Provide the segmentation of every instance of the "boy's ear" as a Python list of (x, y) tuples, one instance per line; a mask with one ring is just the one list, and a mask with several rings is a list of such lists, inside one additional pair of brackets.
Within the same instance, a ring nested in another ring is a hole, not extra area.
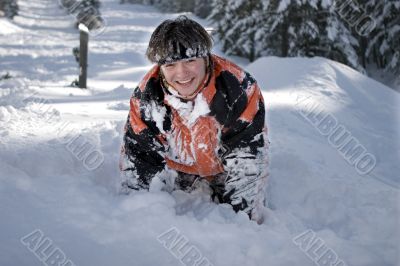
[(211, 57), (207, 56), (205, 58), (204, 56), (205, 63), (205, 67), (206, 69), (205, 68), (206, 73), (208, 73), (210, 69), (210, 58)]

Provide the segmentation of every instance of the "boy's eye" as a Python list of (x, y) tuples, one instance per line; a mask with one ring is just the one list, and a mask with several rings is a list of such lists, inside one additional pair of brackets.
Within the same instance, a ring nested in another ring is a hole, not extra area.
[(166, 68), (170, 68), (174, 66), (174, 64), (166, 64), (165, 66)]

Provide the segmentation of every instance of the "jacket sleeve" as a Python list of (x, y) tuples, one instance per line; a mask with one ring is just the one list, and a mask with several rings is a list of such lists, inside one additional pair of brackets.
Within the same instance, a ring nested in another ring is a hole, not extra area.
[(141, 94), (139, 87), (135, 89), (130, 101), (130, 109), (125, 126), (121, 150), (120, 164), (121, 176), (121, 188), (122, 192), (127, 192), (131, 189), (139, 190), (140, 189), (148, 189), (151, 181), (155, 175), (163, 170), (165, 166), (165, 162), (163, 154), (164, 147), (158, 138), (159, 130), (155, 127), (154, 123), (145, 118), (149, 111), (149, 106), (144, 103)]
[[(229, 103), (228, 113), (224, 122), (225, 127), (221, 137), (222, 145), (224, 149), (223, 162), (226, 176), (225, 180), (224, 197), (224, 201), (230, 203), (236, 211), (241, 210), (245, 211), (253, 220), (260, 221), (262, 218), (262, 209), (265, 203), (265, 196), (266, 182), (268, 174), (268, 149), (267, 128), (265, 122), (265, 109), (264, 102), (261, 91), (256, 82), (251, 75), (245, 72), (244, 80), (239, 84), (240, 90), (236, 91), (227, 89), (225, 101)], [(225, 76), (225, 82), (232, 84), (238, 81), (226, 81), (231, 77)]]

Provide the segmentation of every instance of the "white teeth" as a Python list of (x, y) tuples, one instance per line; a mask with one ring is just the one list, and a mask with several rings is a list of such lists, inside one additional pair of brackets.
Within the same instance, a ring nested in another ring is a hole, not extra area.
[(177, 83), (181, 84), (185, 84), (190, 82), (192, 79), (187, 79), (189, 80), (177, 81)]

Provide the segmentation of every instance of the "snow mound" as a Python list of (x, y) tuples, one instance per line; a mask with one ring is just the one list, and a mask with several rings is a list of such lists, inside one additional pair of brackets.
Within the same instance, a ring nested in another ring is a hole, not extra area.
[[(399, 155), (399, 130), (398, 126), (400, 110), (400, 94), (384, 85), (365, 76), (345, 65), (323, 58), (287, 58), (269, 57), (259, 59), (247, 67), (265, 91), (266, 103), (270, 106), (271, 134), (273, 135), (279, 126), (275, 124), (276, 118), (283, 119), (278, 123), (293, 122), (289, 127), (294, 127), (289, 138), (308, 136), (314, 140), (316, 145), (320, 145), (320, 140), (324, 140), (323, 144), (333, 149), (329, 152), (337, 152), (339, 159), (346, 148), (336, 147), (332, 142), (333, 138), (343, 135), (343, 145), (352, 139), (354, 140), (349, 144), (358, 143), (353, 147), (364, 151), (359, 157), (367, 154), (371, 154), (370, 172), (364, 175), (366, 179), (373, 178), (398, 188), (400, 187), (400, 180), (395, 173), (400, 171), (400, 167), (395, 161)], [(301, 157), (307, 156), (311, 162), (331, 159), (324, 156), (311, 156), (317, 153), (321, 146), (316, 146), (314, 152), (297, 153)], [(347, 157), (342, 156), (344, 162), (348, 160), (357, 162), (357, 149), (354, 154), (354, 158), (350, 158), (352, 151), (350, 150)], [(293, 143), (294, 147), (299, 145)], [(298, 125), (302, 120), (302, 124)]]

